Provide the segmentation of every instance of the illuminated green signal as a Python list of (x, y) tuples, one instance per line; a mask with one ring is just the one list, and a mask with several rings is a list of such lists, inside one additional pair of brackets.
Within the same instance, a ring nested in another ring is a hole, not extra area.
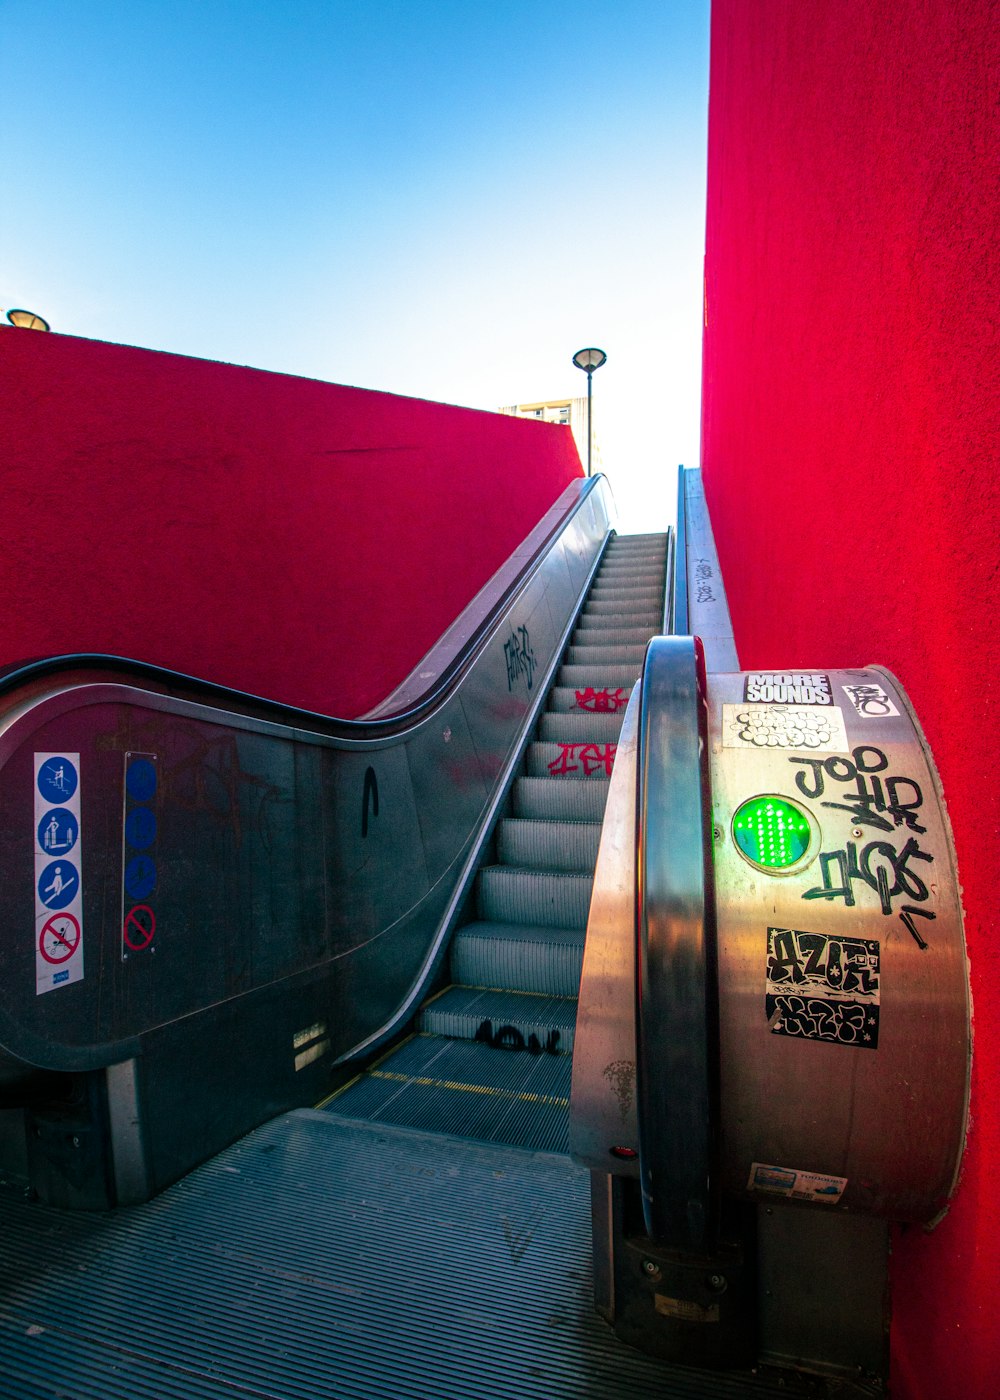
[(809, 848), (812, 834), (809, 822), (801, 809), (785, 799), (773, 795), (756, 797), (745, 802), (737, 809), (733, 819), (733, 837), (740, 851), (753, 863), (766, 870), (781, 870), (793, 866), (802, 860)]

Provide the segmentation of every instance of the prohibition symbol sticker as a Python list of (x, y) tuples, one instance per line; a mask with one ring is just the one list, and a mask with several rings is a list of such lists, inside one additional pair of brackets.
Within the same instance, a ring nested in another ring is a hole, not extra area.
[(49, 916), (41, 931), (39, 942), (39, 950), (43, 958), (51, 964), (58, 964), (68, 961), (80, 946), (81, 932), (80, 923), (74, 915), (66, 913)]
[(123, 939), (128, 948), (135, 952), (142, 951), (150, 945), (155, 934), (156, 920), (154, 912), (148, 905), (137, 904), (126, 914), (123, 926)]

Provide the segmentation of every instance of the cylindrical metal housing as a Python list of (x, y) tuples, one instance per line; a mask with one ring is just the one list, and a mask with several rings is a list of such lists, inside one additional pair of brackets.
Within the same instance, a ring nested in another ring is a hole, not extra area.
[(933, 1220), (954, 1189), (966, 1131), (970, 1045), (968, 976), (954, 849), (936, 770), (921, 729), (897, 680), (879, 668), (836, 672), (723, 674), (708, 677), (720, 1016), (722, 1190), (813, 1201), (896, 1219)]

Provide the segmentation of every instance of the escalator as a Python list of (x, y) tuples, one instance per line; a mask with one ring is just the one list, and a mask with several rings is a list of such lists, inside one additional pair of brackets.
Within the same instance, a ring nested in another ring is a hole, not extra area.
[(510, 812), (498, 824), (494, 858), (479, 869), (473, 899), (475, 917), (457, 931), (450, 949), (450, 982), (420, 1010), (415, 1035), (330, 1102), (338, 1114), (545, 1151), (568, 1152), (568, 1108), (577, 994), (601, 823), (625, 706), (641, 670), (647, 642), (663, 625), (668, 543), (666, 534), (613, 538), (602, 557), (512, 790)]
[[(687, 570), (673, 580), (667, 536), (616, 537), (600, 480), (574, 487), (393, 695), (360, 722), (307, 714), (113, 657), (53, 658), (0, 673), (0, 1392), (6, 1400), (589, 1400), (878, 1396), (885, 1376), (888, 1219), (930, 1221), (954, 1188), (968, 1104), (968, 999), (955, 862), (931, 758), (898, 683), (877, 668), (807, 677), (836, 703), (821, 711), (756, 710), (733, 662), (708, 675), (697, 636), (665, 637)], [(888, 987), (878, 1054), (851, 1037), (852, 1016), (879, 1028), (880, 958)], [(809, 982), (810, 1022), (782, 978)], [(857, 798), (815, 800), (854, 779)], [(930, 1130), (900, 1151), (915, 1114)], [(697, 542), (701, 569), (718, 569), (707, 541)]]

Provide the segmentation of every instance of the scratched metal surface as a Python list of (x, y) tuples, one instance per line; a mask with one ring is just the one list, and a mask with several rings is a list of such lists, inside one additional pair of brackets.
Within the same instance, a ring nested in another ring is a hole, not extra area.
[(591, 1309), (588, 1175), (562, 1157), (466, 1144), (399, 1129), (339, 1122), (328, 1114), (302, 1109), (262, 1127), (148, 1204), (104, 1215), (69, 1213), (0, 1197), (0, 1385), (5, 1400), (421, 1400), (608, 1400), (686, 1400), (786, 1394), (765, 1382), (669, 1370), (620, 1343)]

